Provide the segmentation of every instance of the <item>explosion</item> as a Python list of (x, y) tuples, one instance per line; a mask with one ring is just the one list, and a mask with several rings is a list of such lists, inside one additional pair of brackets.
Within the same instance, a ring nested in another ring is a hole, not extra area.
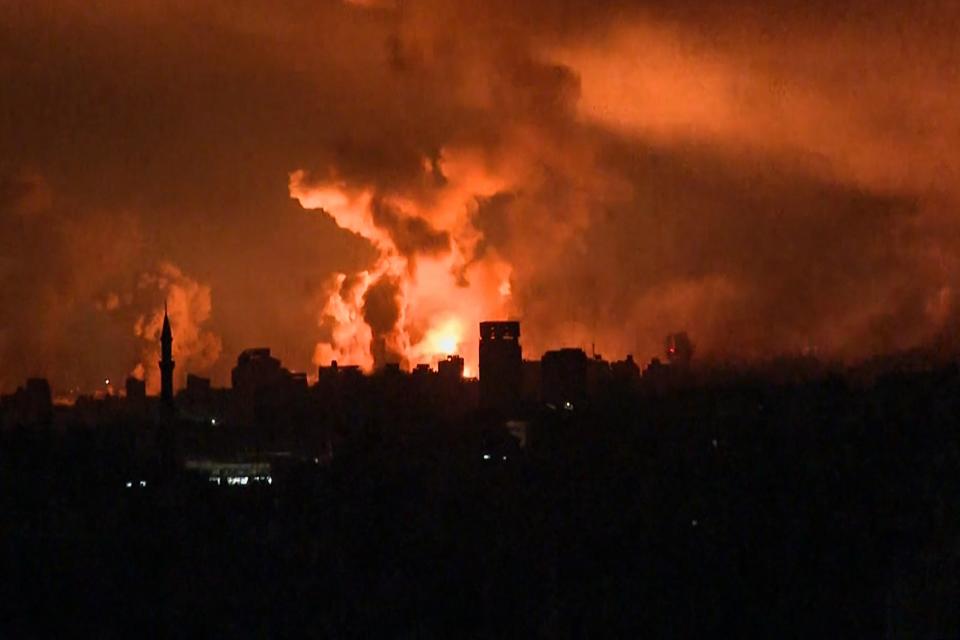
[(476, 354), (463, 348), (476, 342), (480, 320), (507, 316), (511, 309), (511, 266), (492, 250), (479, 251), (483, 237), (472, 221), (481, 200), (504, 190), (505, 182), (485, 172), (468, 154), (448, 153), (434, 160), (423, 160), (424, 181), (432, 186), (410, 193), (349, 184), (331, 168), (325, 177), (314, 179), (301, 169), (290, 175), (289, 192), (305, 209), (322, 211), (333, 217), (338, 226), (367, 240), (378, 251), (375, 263), (367, 270), (352, 274), (338, 273), (329, 281), (326, 301), (318, 320), (325, 337), (315, 348), (314, 364), (322, 364), (334, 360), (359, 364), (368, 370), (394, 361), (407, 368), (421, 362), (435, 363), (448, 355), (462, 353), (469, 367), (476, 368)]

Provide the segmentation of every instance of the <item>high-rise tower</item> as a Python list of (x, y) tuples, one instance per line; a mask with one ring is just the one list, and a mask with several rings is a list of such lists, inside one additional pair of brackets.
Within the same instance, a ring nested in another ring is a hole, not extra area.
[(481, 407), (509, 412), (515, 410), (519, 405), (522, 380), (522, 353), (520, 343), (520, 324), (516, 321), (508, 321), (502, 322), (488, 321), (480, 323), (479, 363), (480, 383), (480, 401)]
[(173, 372), (175, 364), (172, 358), (172, 333), (165, 302), (163, 327), (160, 338), (161, 346), (161, 359), (159, 363), (161, 374), (161, 404), (164, 409), (168, 410), (172, 410), (174, 405), (173, 386)]

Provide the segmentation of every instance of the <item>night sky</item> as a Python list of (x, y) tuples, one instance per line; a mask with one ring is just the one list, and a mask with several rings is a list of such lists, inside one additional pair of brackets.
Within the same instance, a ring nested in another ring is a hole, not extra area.
[(665, 334), (687, 330), (702, 360), (757, 359), (781, 353), (806, 353), (846, 361), (913, 348), (959, 352), (960, 200), (960, 3), (927, 1), (722, 0), (655, 2), (416, 0), (405, 1), (207, 0), (0, 0), (0, 391), (9, 392), (29, 376), (48, 376), (57, 394), (102, 390), (106, 377), (145, 376), (151, 392), (159, 388), (158, 337), (166, 299), (174, 331), (178, 384), (189, 371), (225, 384), (240, 349), (269, 345), (290, 369), (312, 372), (332, 359), (371, 367), (385, 359), (411, 365), (460, 351), (476, 376), (478, 320), (521, 319), (525, 354), (538, 358), (544, 349), (575, 345), (644, 361), (661, 352)]

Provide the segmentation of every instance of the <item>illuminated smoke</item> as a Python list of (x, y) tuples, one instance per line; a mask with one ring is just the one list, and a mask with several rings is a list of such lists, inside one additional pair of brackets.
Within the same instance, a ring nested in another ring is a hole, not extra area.
[(178, 386), (182, 385), (188, 373), (201, 373), (210, 367), (220, 356), (222, 345), (219, 336), (201, 326), (209, 321), (212, 308), (210, 287), (199, 283), (186, 275), (176, 266), (166, 262), (160, 264), (155, 271), (142, 273), (137, 284), (136, 298), (143, 301), (152, 300), (150, 310), (138, 315), (134, 325), (134, 333), (140, 340), (141, 359), (131, 374), (145, 380), (148, 393), (155, 394), (160, 391), (160, 375), (158, 364), (160, 357), (159, 339), (163, 321), (165, 299), (173, 333), (173, 356), (176, 363), (175, 381)]
[[(375, 352), (413, 364), (456, 348), (476, 372), (476, 320), (509, 317), (522, 320), (525, 355), (564, 345), (596, 347), (611, 358), (631, 351), (641, 360), (661, 353), (664, 335), (686, 329), (702, 358), (750, 358), (806, 349), (849, 360), (929, 343), (955, 350), (960, 272), (957, 51), (958, 3), (815, 3), (744, 0), (664, 3), (425, 0), (303, 3), (251, 1), (229, 10), (212, 0), (177, 3), (138, 0), (116, 3), (54, 1), (0, 3), (0, 81), (19, 90), (0, 92), (0, 180), (0, 390), (9, 391), (29, 375), (49, 375), (56, 389), (93, 389), (143, 360), (145, 374), (157, 366), (140, 352), (149, 340), (130, 331), (141, 314), (149, 326), (163, 298), (127, 300), (139, 273), (165, 259), (200, 274), (217, 299), (217, 311), (201, 324), (235, 350), (269, 344), (292, 370), (335, 359), (373, 366)], [(227, 384), (233, 356), (216, 361), (209, 372), (217, 384)], [(294, 169), (289, 192), (318, 215), (305, 215), (285, 199), (284, 178)]]
[(165, 297), (175, 331), (174, 354), (179, 361), (175, 372), (180, 385), (188, 372), (201, 373), (209, 369), (221, 353), (221, 339), (208, 328), (211, 312), (211, 286), (198, 282), (169, 261), (161, 261), (154, 269), (139, 274), (146, 250), (139, 221), (130, 215), (81, 207), (53, 191), (47, 179), (37, 172), (20, 169), (0, 174), (0, 327), (0, 391), (20, 385), (26, 376), (49, 376), (60, 399), (73, 399), (78, 393), (111, 392), (122, 385), (123, 375), (129, 371), (146, 380), (151, 393), (159, 390), (159, 338)]
[(452, 154), (435, 162), (423, 161), (424, 174), (433, 174), (435, 187), (425, 193), (404, 193), (348, 184), (332, 171), (328, 177), (314, 178), (299, 170), (290, 175), (290, 193), (306, 209), (321, 210), (332, 216), (339, 226), (368, 240), (377, 249), (377, 259), (370, 269), (354, 274), (337, 274), (332, 280), (318, 321), (325, 337), (315, 348), (314, 360), (318, 365), (334, 359), (371, 368), (393, 361), (409, 366), (422, 362), (434, 362), (450, 354), (461, 353), (475, 366), (475, 353), (469, 347), (475, 342), (479, 320), (504, 316), (510, 309), (510, 266), (491, 251), (478, 256), (477, 248), (483, 237), (472, 223), (481, 201), (500, 190), (505, 184), (470, 161), (469, 154)]

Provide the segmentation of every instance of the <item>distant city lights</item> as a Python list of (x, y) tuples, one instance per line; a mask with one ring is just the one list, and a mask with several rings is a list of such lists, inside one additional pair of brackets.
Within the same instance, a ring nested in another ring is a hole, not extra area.
[(256, 483), (265, 483), (272, 486), (272, 476), (268, 475), (260, 476), (227, 476), (223, 477), (215, 475), (208, 478), (208, 482), (221, 486), (225, 480), (227, 486), (247, 486)]

